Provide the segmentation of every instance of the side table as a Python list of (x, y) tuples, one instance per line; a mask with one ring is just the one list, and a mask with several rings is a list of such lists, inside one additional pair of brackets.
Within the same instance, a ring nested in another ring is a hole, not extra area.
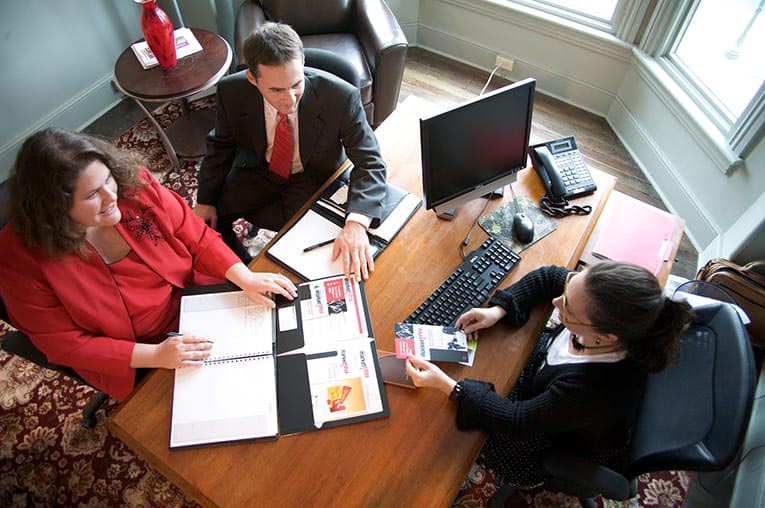
[[(114, 69), (113, 80), (117, 87), (135, 102), (158, 133), (174, 170), (180, 170), (179, 157), (198, 158), (205, 155), (206, 150), (205, 137), (215, 124), (214, 112), (208, 111), (190, 111), (187, 98), (216, 84), (228, 71), (232, 58), (231, 48), (223, 38), (216, 34), (207, 30), (192, 28), (193, 33), (203, 48), (200, 52), (178, 59), (176, 67), (169, 69), (163, 69), (159, 66), (144, 70), (130, 47), (124, 50), (117, 60)], [(183, 114), (166, 129), (162, 127), (142, 102), (166, 102), (179, 99), (182, 101)]]

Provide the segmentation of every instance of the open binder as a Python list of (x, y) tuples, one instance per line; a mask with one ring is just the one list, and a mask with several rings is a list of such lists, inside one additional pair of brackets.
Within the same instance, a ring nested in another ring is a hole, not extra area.
[[(305, 280), (312, 280), (343, 272), (343, 267), (340, 261), (332, 262), (333, 243), (327, 243), (321, 247), (305, 252), (304, 248), (327, 242), (337, 237), (344, 225), (347, 207), (348, 185), (350, 174), (349, 168), (327, 187), (320, 196), (296, 222), (267, 249), (266, 255)], [(384, 250), (420, 206), (422, 202), (420, 198), (391, 184), (387, 184), (380, 225), (369, 230), (369, 239), (374, 259)]]
[(176, 369), (169, 446), (175, 448), (241, 440), (275, 439), (279, 436), (360, 422), (388, 416), (389, 410), (370, 320), (363, 284), (338, 276), (307, 282), (298, 286), (298, 296), (293, 302), (280, 297), (274, 310), (255, 304), (232, 284), (188, 288), (182, 297), (180, 331), (205, 336), (214, 342), (213, 355), (200, 367)]

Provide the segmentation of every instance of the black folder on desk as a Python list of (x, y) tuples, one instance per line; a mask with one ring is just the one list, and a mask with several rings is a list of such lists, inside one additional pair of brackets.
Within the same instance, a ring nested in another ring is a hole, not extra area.
[[(337, 237), (345, 223), (349, 169), (328, 186), (316, 202), (286, 231), (267, 249), (266, 255), (281, 265), (295, 273), (305, 280), (315, 279), (343, 272), (343, 267), (339, 261), (332, 263), (331, 258), (333, 244), (329, 243), (308, 252), (303, 251), (306, 247), (327, 242)], [(369, 240), (375, 259), (384, 250), (422, 204), (421, 198), (390, 184), (387, 184), (380, 225), (369, 230)]]
[(363, 285), (340, 276), (306, 282), (298, 286), (298, 298), (292, 301), (279, 297), (275, 311), (255, 305), (232, 284), (190, 288), (183, 293), (180, 331), (207, 336), (214, 340), (213, 359), (200, 368), (176, 369), (170, 439), (170, 448), (243, 440), (274, 439), (278, 436), (359, 422), (389, 416), (389, 409), (380, 369)]

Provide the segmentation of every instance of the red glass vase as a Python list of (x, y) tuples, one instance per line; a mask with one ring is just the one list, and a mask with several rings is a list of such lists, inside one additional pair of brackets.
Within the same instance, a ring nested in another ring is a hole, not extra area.
[(177, 57), (174, 38), (174, 33), (171, 20), (168, 16), (162, 9), (158, 7), (155, 0), (147, 0), (142, 3), (141, 26), (144, 37), (150, 49), (157, 59), (161, 68), (168, 69), (175, 67), (177, 62)]

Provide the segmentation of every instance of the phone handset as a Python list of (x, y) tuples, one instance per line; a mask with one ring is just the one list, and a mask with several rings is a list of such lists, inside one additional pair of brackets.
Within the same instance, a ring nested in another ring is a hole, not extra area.
[[(539, 145), (532, 148), (531, 154), (533, 166), (539, 175), (546, 190), (545, 195), (540, 198), (539, 205), (541, 210), (552, 217), (562, 217), (573, 214), (584, 215), (591, 213), (591, 205), (570, 205), (567, 199), (568, 191), (560, 173), (560, 168), (548, 147), (544, 145)], [(593, 183), (592, 190), (596, 189)]]
[(548, 193), (553, 200), (559, 200), (565, 196), (566, 192), (566, 187), (560, 175), (560, 171), (552, 154), (545, 145), (533, 148), (535, 155), (534, 166), (537, 170)]

